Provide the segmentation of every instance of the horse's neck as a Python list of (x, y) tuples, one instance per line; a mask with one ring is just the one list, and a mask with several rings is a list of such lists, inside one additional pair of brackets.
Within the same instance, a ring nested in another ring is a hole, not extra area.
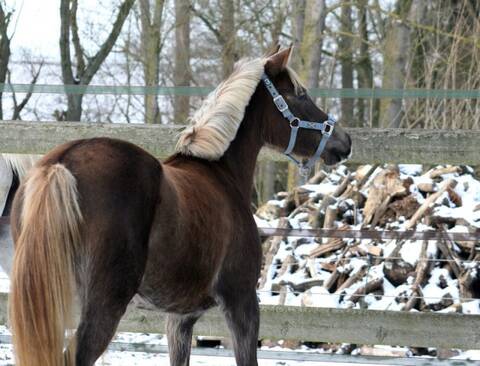
[(240, 126), (236, 136), (220, 161), (220, 164), (224, 166), (228, 174), (231, 176), (232, 180), (246, 200), (250, 201), (256, 162), (259, 153), (263, 143), (261, 129), (261, 125), (260, 121), (256, 121), (247, 115)]

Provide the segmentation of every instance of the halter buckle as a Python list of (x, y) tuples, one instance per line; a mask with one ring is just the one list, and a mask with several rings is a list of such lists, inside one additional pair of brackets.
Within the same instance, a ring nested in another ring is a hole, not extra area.
[(331, 136), (333, 132), (334, 128), (334, 123), (336, 122), (333, 122), (329, 119), (323, 123), (323, 127), (322, 134), (326, 135), (327, 136)]
[(286, 111), (288, 108), (288, 106), (285, 100), (282, 95), (279, 95), (275, 97), (274, 96), (273, 101), (279, 111), (282, 112)]

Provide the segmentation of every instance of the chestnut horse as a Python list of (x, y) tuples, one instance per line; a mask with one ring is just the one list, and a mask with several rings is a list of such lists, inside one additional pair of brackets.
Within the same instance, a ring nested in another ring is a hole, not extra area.
[[(181, 134), (175, 154), (162, 163), (140, 148), (127, 142), (105, 138), (98, 138), (74, 141), (55, 148), (36, 164), (20, 187), (14, 201), (11, 220), (15, 248), (10, 297), (10, 315), (17, 366), (92, 366), (106, 349), (132, 297), (137, 294), (160, 310), (167, 312), (167, 333), (171, 366), (189, 365), (193, 325), (208, 308), (218, 305), (224, 313), (232, 336), (236, 361), (239, 366), (257, 366), (256, 352), (259, 324), (259, 308), (256, 291), (262, 258), (261, 244), (250, 206), (255, 165), (258, 153), (264, 144), (284, 150), (289, 144), (291, 127), (279, 111), (262, 79), (264, 72), (283, 96), (293, 116), (311, 121), (325, 122), (329, 117), (316, 107), (287, 65), (291, 49), (277, 51), (261, 59), (239, 62), (230, 77), (218, 86), (193, 117), (193, 124)], [(334, 164), (349, 156), (351, 148), (350, 137), (337, 126), (321, 154), (326, 164)], [(322, 131), (299, 129), (293, 153), (302, 156), (313, 156), (322, 139)], [(72, 322), (73, 304), (79, 302), (80, 320), (73, 339), (67, 339), (65, 330), (75, 328)]]

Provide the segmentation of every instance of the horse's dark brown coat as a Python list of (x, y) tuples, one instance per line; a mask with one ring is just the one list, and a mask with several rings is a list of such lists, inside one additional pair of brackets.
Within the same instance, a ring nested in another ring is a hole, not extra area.
[[(75, 141), (58, 147), (43, 158), (39, 165), (65, 164), (77, 180), (81, 210), (84, 218), (82, 247), (76, 255), (76, 279), (82, 304), (82, 317), (77, 333), (78, 349), (76, 359), (77, 366), (91, 366), (108, 345), (119, 321), (132, 297), (138, 293), (158, 308), (169, 312), (168, 330), (172, 365), (187, 365), (193, 324), (203, 311), (218, 303), (224, 311), (233, 339), (237, 364), (244, 366), (257, 365), (256, 354), (259, 315), (256, 294), (256, 285), (261, 265), (261, 248), (257, 230), (250, 208), (250, 202), (256, 158), (264, 143), (283, 150), (288, 142), (290, 127), (275, 108), (265, 89), (260, 84), (252, 97), (236, 137), (222, 158), (215, 162), (178, 154), (171, 157), (161, 164), (148, 153), (130, 143), (104, 138)], [(282, 69), (285, 60), (271, 59), (265, 69), (288, 102), (293, 113), (303, 119), (323, 121), (328, 117), (305, 95), (295, 95), (288, 73)], [(350, 137), (337, 127), (322, 156), (327, 163), (336, 163), (350, 154)], [(312, 155), (321, 137), (318, 132), (300, 131), (295, 152), (301, 155)], [(18, 231), (22, 201), (21, 192), (16, 199), (12, 216), (17, 225), (14, 234)]]

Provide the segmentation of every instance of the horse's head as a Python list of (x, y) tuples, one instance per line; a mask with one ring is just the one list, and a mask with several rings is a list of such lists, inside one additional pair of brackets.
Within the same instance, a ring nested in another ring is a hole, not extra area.
[[(306, 89), (299, 83), (295, 74), (287, 65), (292, 48), (289, 48), (279, 52), (275, 52), (269, 56), (265, 65), (265, 71), (268, 81), (261, 82), (259, 87), (266, 101), (264, 105), (264, 124), (263, 135), (266, 143), (284, 151), (290, 146), (293, 147), (291, 153), (307, 158), (314, 156), (316, 152), (322, 150), (318, 148), (321, 143), (325, 144), (320, 156), (327, 165), (335, 164), (349, 157), (351, 150), (351, 140), (349, 135), (336, 124), (333, 129), (331, 136), (322, 143), (322, 138), (333, 126), (327, 126), (327, 131), (322, 131), (323, 123), (329, 121), (329, 117), (326, 113), (319, 109), (307, 93)], [(286, 106), (282, 106), (282, 101), (274, 103), (275, 88), (284, 99)], [(284, 112), (280, 111), (287, 106), (291, 113), (289, 122)], [(274, 91), (269, 91), (266, 85), (270, 81), (274, 86)], [(299, 123), (302, 121), (316, 122), (312, 124)], [(296, 133), (293, 143), (292, 132)]]

